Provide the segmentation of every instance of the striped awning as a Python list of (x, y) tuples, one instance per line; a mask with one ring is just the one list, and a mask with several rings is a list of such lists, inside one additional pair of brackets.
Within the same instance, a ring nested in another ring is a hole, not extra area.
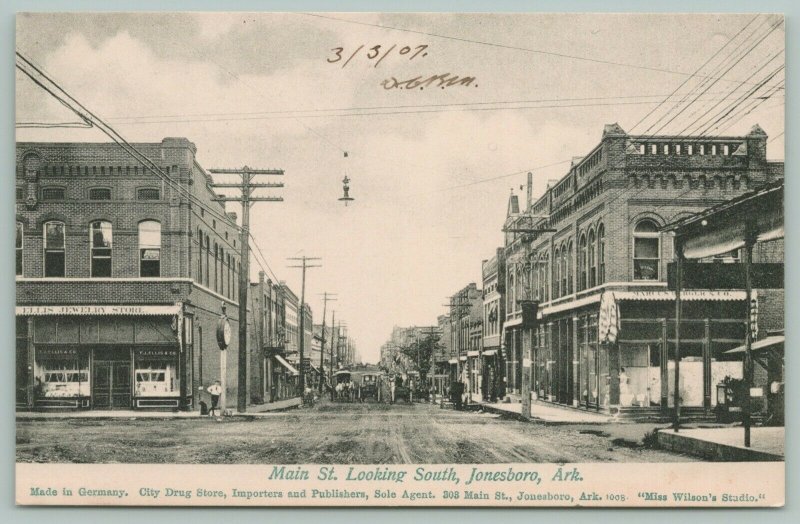
[(617, 337), (620, 325), (620, 320), (619, 307), (613, 292), (607, 291), (603, 293), (601, 300), (598, 323), (599, 335), (599, 340), (601, 343), (606, 342), (612, 343), (616, 342)]
[[(774, 336), (769, 336), (761, 340), (756, 341), (751, 344), (751, 351), (758, 351), (782, 347), (785, 343), (785, 335), (772, 335)], [(742, 345), (725, 352), (727, 354), (745, 353), (746, 349), (744, 345)]]
[(291, 373), (292, 375), (297, 376), (299, 375), (299, 371), (282, 357), (283, 356), (278, 355), (274, 355), (275, 359)]

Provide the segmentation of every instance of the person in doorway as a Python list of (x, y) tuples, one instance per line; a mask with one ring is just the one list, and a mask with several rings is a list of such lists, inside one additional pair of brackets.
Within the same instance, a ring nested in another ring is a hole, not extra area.
[(211, 395), (211, 406), (208, 412), (209, 416), (214, 416), (215, 412), (219, 412), (219, 402), (222, 391), (221, 383), (219, 380), (215, 380), (213, 384), (207, 388), (207, 392)]

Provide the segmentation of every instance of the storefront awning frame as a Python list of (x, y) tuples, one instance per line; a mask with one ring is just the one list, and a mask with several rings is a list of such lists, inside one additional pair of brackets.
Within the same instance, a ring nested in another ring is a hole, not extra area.
[(294, 376), (299, 376), (299, 371), (281, 356), (279, 355), (274, 355), (274, 358), (283, 366)]

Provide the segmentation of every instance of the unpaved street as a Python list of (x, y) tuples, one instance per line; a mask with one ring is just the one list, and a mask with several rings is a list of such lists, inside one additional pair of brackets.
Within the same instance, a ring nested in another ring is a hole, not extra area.
[[(219, 421), (212, 419), (55, 419), (21, 420), (17, 421), (17, 460), (23, 462), (175, 463), (303, 464), (430, 463), (642, 462), (685, 461), (691, 458), (635, 445), (650, 427), (640, 425), (616, 429), (604, 426), (548, 426), (505, 419), (497, 415), (444, 410), (432, 405), (334, 404), (325, 402), (312, 408), (248, 418), (232, 417)], [(613, 437), (621, 429), (631, 437), (623, 441)]]

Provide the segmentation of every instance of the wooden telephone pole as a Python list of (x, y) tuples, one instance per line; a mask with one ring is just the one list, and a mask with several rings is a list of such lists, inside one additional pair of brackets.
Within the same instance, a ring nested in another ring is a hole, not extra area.
[(253, 183), (254, 177), (264, 175), (284, 175), (284, 171), (279, 169), (252, 169), (246, 166), (242, 168), (232, 168), (210, 169), (209, 173), (240, 176), (241, 180), (235, 183), (214, 183), (211, 187), (225, 189), (239, 189), (242, 194), (235, 196), (220, 195), (215, 200), (223, 202), (239, 202), (242, 206), (242, 219), (240, 235), (240, 247), (241, 269), (239, 275), (239, 310), (238, 321), (239, 331), (238, 360), (237, 411), (246, 412), (249, 392), (247, 388), (248, 378), (247, 304), (248, 300), (249, 280), (249, 216), (250, 206), (255, 202), (272, 202), (283, 201), (283, 197), (259, 197), (253, 195), (253, 191), (258, 188), (282, 188), (284, 183)]
[[(302, 269), (301, 300), (299, 311), (299, 358), (300, 366), (299, 375), (300, 391), (301, 397), (304, 393), (305, 389), (304, 347), (305, 336), (305, 292), (306, 270), (310, 268), (323, 267), (320, 265), (314, 265), (308, 264), (308, 261), (321, 260), (319, 257), (304, 257), (289, 257), (288, 260), (296, 260), (301, 261), (301, 265), (294, 265), (289, 267)], [(313, 333), (313, 324), (312, 326), (312, 335)]]
[[(324, 372), (324, 367), (323, 362), (325, 349), (326, 335), (326, 317), (327, 301), (335, 301), (338, 299), (331, 298), (337, 294), (325, 292), (322, 294), (323, 298), (323, 310), (322, 333), (320, 356), (320, 371), (319, 392), (321, 397), (323, 392)], [(332, 387), (332, 380), (331, 385)]]
[(330, 395), (331, 401), (334, 401), (334, 373), (335, 367), (334, 354), (335, 328), (335, 309), (332, 313), (332, 317), (331, 334), (332, 339), (330, 345), (329, 369), (329, 373), (331, 389)]

